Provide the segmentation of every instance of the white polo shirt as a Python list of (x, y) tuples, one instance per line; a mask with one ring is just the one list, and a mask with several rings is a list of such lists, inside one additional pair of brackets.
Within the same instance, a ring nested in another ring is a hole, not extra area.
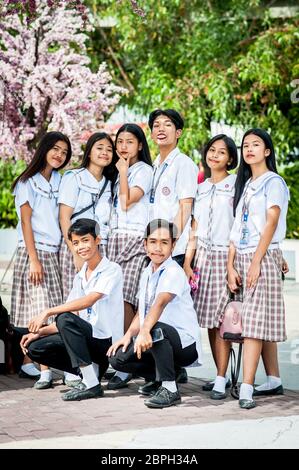
[[(83, 169), (76, 169), (67, 171), (62, 178), (59, 193), (58, 203), (66, 205), (73, 208), (73, 214), (74, 214), (89, 206), (94, 200), (103, 187), (106, 180), (105, 176), (99, 181), (85, 168)], [(111, 206), (111, 183), (109, 180), (105, 189), (94, 209), (92, 207), (88, 210), (72, 218), (71, 223), (73, 223), (80, 218), (88, 218), (99, 222), (101, 238), (102, 238), (101, 244), (107, 244)]]
[(138, 187), (144, 192), (144, 194), (139, 201), (126, 210), (122, 210), (119, 198), (119, 177), (116, 183), (114, 190), (116, 194), (113, 200), (113, 209), (116, 213), (116, 217), (112, 216), (111, 227), (112, 231), (116, 231), (128, 233), (132, 232), (133, 234), (143, 235), (148, 221), (149, 193), (151, 185), (153, 170), (151, 166), (142, 161), (137, 162), (128, 169), (128, 184), (129, 188)]
[[(154, 198), (154, 202), (149, 204), (149, 221), (157, 218), (161, 218), (173, 222), (179, 210), (179, 200), (189, 198), (195, 198), (197, 189), (198, 168), (188, 155), (183, 154), (177, 146), (167, 157), (164, 162), (160, 164), (160, 154), (154, 162), (154, 172), (152, 184), (152, 188), (156, 188)], [(191, 216), (181, 236), (177, 242), (172, 256), (184, 254), (187, 246), (191, 219)]]
[[(274, 206), (278, 206), (281, 210), (276, 230), (275, 231), (269, 249), (274, 249), (282, 242), (285, 237), (286, 231), (286, 218), (288, 207), (288, 202), (290, 197), (288, 188), (283, 178), (274, 172), (268, 171), (253, 181), (248, 180), (244, 188), (242, 196), (238, 204), (236, 212), (236, 217), (231, 231), (230, 238), (239, 252), (246, 253), (255, 251), (266, 223), (267, 210)], [(248, 208), (248, 217), (247, 226), (249, 233), (249, 240), (247, 246), (240, 243), (242, 228), (242, 224), (244, 200)]]
[[(194, 217), (198, 224), (196, 234), (200, 246), (211, 246), (213, 250), (220, 251), (228, 250), (231, 230), (234, 221), (233, 210), (233, 206), (235, 187), (236, 175), (229, 175), (220, 182), (215, 184), (211, 183), (209, 179), (205, 180), (202, 184), (198, 185), (198, 189), (194, 206)], [(211, 216), (211, 231), (209, 235), (209, 220)]]
[(26, 247), (24, 239), (21, 222), (21, 206), (28, 202), (32, 210), (31, 224), (36, 248), (48, 252), (58, 252), (61, 241), (61, 232), (59, 224), (58, 193), (61, 177), (57, 171), (52, 171), (51, 177), (49, 183), (40, 172), (30, 178), (25, 182), (19, 182), (14, 190), (16, 211), (19, 219), (17, 227), (18, 239), (18, 247)]
[(84, 263), (83, 267), (76, 275), (73, 282), (73, 287), (68, 297), (67, 302), (83, 297), (93, 292), (104, 294), (102, 298), (93, 305), (90, 312), (86, 309), (79, 312), (80, 317), (88, 322), (92, 325), (93, 337), (101, 339), (112, 337), (113, 342), (121, 338), (124, 332), (124, 314), (123, 291), (123, 277), (121, 268), (118, 264), (110, 261), (104, 256), (101, 261), (92, 273), (88, 281), (86, 279), (87, 263)]
[[(139, 309), (140, 324), (142, 327), (145, 316), (145, 307), (146, 289), (148, 284), (148, 298), (156, 300), (159, 293), (166, 293), (175, 294), (173, 300), (167, 304), (158, 320), (174, 327), (177, 331), (180, 337), (183, 349), (195, 342), (198, 355), (198, 363), (202, 364), (202, 357), (200, 329), (190, 293), (190, 287), (183, 269), (171, 258), (168, 258), (154, 273), (152, 270), (152, 263), (145, 269), (141, 277), (139, 291), (138, 295), (139, 299)], [(157, 285), (156, 292), (153, 291)]]

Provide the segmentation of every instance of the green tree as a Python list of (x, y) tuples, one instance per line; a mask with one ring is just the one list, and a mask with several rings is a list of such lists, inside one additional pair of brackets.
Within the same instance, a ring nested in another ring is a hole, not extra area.
[[(273, 17), (273, 7), (277, 2), (254, 0), (228, 0), (224, 2), (217, 0), (204, 1), (200, 0), (146, 0), (137, 2), (147, 15), (143, 18), (139, 17), (128, 7), (127, 2), (112, 2), (108, 0), (88, 0), (89, 5), (100, 22), (107, 16), (111, 16), (117, 21), (109, 28), (98, 27), (92, 35), (89, 49), (94, 67), (104, 58), (110, 65), (116, 79), (130, 90), (130, 94), (123, 101), (145, 114), (155, 107), (174, 107), (182, 111), (186, 119), (186, 129), (181, 144), (187, 152), (202, 145), (208, 137), (212, 120), (221, 121), (244, 128), (259, 126), (271, 131), (281, 162), (291, 160), (299, 131), (299, 103), (291, 99), (297, 93), (292, 86), (299, 77), (299, 15), (284, 17), (284, 9), (279, 17)], [(289, 6), (296, 6), (297, 2), (283, 2)]]

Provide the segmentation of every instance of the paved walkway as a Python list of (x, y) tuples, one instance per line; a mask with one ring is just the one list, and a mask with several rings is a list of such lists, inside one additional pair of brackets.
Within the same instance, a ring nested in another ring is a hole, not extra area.
[[(96, 448), (156, 447), (158, 440), (162, 447), (179, 447), (186, 448), (200, 446), (206, 442), (206, 446), (219, 447), (219, 438), (208, 432), (219, 427), (226, 433), (232, 425), (241, 445), (246, 446), (247, 420), (257, 420), (257, 423), (262, 423), (269, 418), (281, 418), (280, 431), (290, 428), (294, 416), (299, 415), (299, 392), (287, 390), (284, 396), (258, 398), (258, 407), (251, 410), (240, 410), (237, 401), (230, 397), (222, 401), (213, 401), (209, 399), (209, 393), (201, 391), (202, 379), (190, 378), (188, 384), (180, 386), (182, 394), (182, 405), (161, 410), (150, 410), (143, 404), (144, 398), (138, 395), (137, 388), (142, 381), (138, 380), (132, 381), (127, 388), (120, 391), (105, 391), (104, 398), (65, 403), (61, 398), (61, 393), (66, 390), (60, 378), (56, 379), (53, 388), (48, 390), (34, 390), (32, 380), (21, 379), (16, 375), (10, 376), (0, 376), (0, 448), (35, 448), (39, 447)], [(163, 435), (163, 427), (169, 427), (176, 439), (165, 438), (159, 441), (158, 435)], [(201, 441), (192, 439), (194, 424), (201, 437)], [(299, 426), (297, 421), (293, 431)]]

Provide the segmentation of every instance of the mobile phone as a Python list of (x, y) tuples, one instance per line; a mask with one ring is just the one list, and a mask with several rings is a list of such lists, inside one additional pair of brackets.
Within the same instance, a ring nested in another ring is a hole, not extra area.
[(158, 327), (158, 328), (153, 329), (151, 332), (152, 339), (153, 343), (156, 342), (163, 340), (164, 338), (163, 330), (162, 329)]

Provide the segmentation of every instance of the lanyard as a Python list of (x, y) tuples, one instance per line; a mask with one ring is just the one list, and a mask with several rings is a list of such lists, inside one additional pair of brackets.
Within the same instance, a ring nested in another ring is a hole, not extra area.
[[(118, 177), (115, 183), (114, 189), (113, 206), (116, 209), (118, 205), (118, 199), (119, 199), (118, 195), (120, 183), (120, 178), (118, 174)], [(136, 167), (134, 170), (129, 173), (129, 171), (127, 177), (128, 181), (128, 185), (130, 189), (130, 184), (135, 176), (136, 172)], [(137, 172), (140, 167), (138, 165)], [(129, 170), (130, 172), (130, 168), (129, 166)], [(139, 161), (138, 163), (140, 163)]]
[(157, 179), (156, 184), (155, 183), (155, 178), (158, 168), (158, 167), (155, 168), (153, 176), (152, 185), (150, 192), (150, 202), (151, 204), (154, 203), (155, 198), (155, 194), (159, 183), (162, 176), (168, 165), (168, 163), (164, 162), (162, 169)]
[(150, 274), (148, 277), (146, 286), (145, 299), (145, 316), (147, 315), (153, 303), (155, 298), (156, 292), (160, 278), (162, 274), (165, 270), (165, 268), (163, 268), (159, 273), (154, 288), (153, 288), (151, 297), (149, 299), (149, 284)]
[[(90, 322), (90, 318), (92, 311), (92, 307), (87, 307), (86, 309), (87, 317), (86, 321)], [(97, 273), (93, 281), (93, 287), (95, 286), (99, 276), (100, 276), (101, 272), (97, 272)], [(85, 291), (83, 287), (83, 283), (81, 279), (81, 291), (85, 292), (84, 293), (86, 296)]]

